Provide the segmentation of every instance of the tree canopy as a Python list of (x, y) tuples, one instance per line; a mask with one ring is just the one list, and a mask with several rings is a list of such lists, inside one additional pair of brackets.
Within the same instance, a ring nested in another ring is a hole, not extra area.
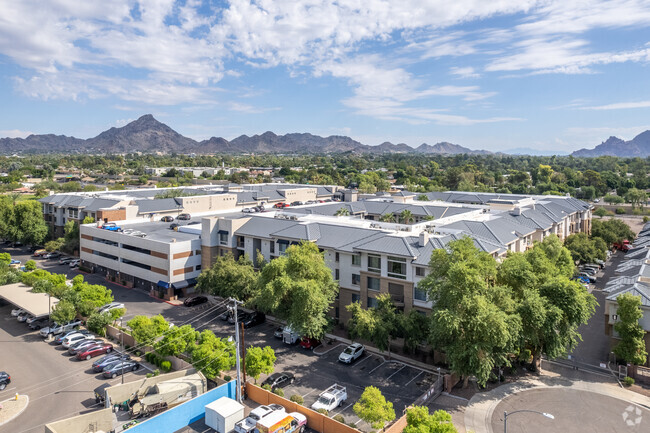
[(208, 270), (204, 270), (199, 276), (197, 286), (198, 291), (215, 295), (225, 298), (232, 297), (241, 301), (246, 301), (255, 295), (257, 276), (252, 263), (246, 254), (241, 256), (236, 261), (231, 253), (222, 256), (218, 256), (212, 266)]
[(647, 357), (647, 353), (644, 340), (645, 332), (639, 321), (643, 316), (643, 312), (641, 309), (641, 297), (632, 295), (628, 292), (617, 297), (616, 301), (618, 306), (616, 312), (619, 318), (613, 327), (621, 339), (614, 349), (616, 356), (626, 362), (638, 365), (645, 364)]
[(192, 350), (191, 359), (193, 366), (204, 373), (208, 378), (215, 378), (223, 371), (227, 371), (235, 366), (235, 360), (236, 350), (234, 341), (217, 337), (209, 330), (203, 330), (200, 334), (197, 346)]
[(395, 419), (395, 413), (392, 402), (386, 400), (378, 388), (372, 386), (366, 387), (359, 400), (354, 404), (353, 409), (356, 415), (363, 420), (369, 423), (375, 429), (382, 429), (386, 423)]
[(254, 378), (256, 383), (261, 374), (269, 374), (273, 372), (276, 359), (274, 350), (269, 345), (264, 347), (251, 347), (246, 350), (245, 360), (246, 368), (246, 373), (250, 376)]
[(453, 425), (451, 415), (447, 412), (439, 409), (432, 414), (430, 414), (428, 408), (423, 406), (414, 406), (406, 410), (406, 414), (407, 426), (404, 428), (403, 433), (457, 433), (457, 429)]
[(169, 323), (160, 315), (152, 316), (152, 317), (141, 315), (137, 315), (127, 322), (127, 326), (131, 329), (131, 334), (138, 343), (143, 344), (151, 345), (155, 339), (161, 336), (169, 327)]

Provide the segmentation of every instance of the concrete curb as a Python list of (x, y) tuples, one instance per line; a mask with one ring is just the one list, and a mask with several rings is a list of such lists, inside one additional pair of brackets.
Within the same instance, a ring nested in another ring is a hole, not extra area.
[[(26, 401), (24, 406), (20, 411), (10, 418), (4, 421), (0, 422), (0, 426), (4, 425), (13, 420), (19, 416), (25, 411), (29, 404), (29, 397), (26, 395), (20, 395), (18, 396), (25, 397)], [(11, 399), (0, 402), (3, 403), (7, 401), (10, 401)]]
[(512, 395), (534, 389), (567, 389), (567, 381), (571, 382), (570, 388), (582, 391), (595, 393), (625, 401), (645, 407), (650, 407), (650, 398), (626, 389), (622, 389), (615, 385), (566, 379), (561, 377), (542, 377), (534, 379), (529, 379), (505, 385), (488, 392), (474, 395), (469, 402), (465, 411), (464, 420), (466, 430), (476, 433), (494, 433), (492, 429), (492, 417), (495, 409), (502, 399)]

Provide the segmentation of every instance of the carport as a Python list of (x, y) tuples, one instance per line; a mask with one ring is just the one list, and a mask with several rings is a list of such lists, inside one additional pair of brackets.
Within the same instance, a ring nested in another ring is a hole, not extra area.
[(17, 283), (0, 286), (0, 297), (16, 306), (25, 310), (35, 317), (47, 316), (59, 301), (59, 298), (51, 297), (46, 293), (34, 293), (30, 290), (33, 288), (22, 283)]

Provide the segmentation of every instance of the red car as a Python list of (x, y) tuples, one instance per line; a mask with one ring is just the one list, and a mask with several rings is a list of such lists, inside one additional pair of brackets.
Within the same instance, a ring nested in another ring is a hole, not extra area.
[(320, 340), (312, 338), (304, 337), (302, 337), (300, 342), (300, 346), (305, 349), (313, 349), (316, 347), (320, 346), (321, 344)]
[(76, 355), (77, 359), (82, 360), (88, 360), (96, 356), (109, 353), (113, 350), (113, 346), (110, 344), (99, 344), (97, 345), (93, 345), (88, 347), (84, 349)]

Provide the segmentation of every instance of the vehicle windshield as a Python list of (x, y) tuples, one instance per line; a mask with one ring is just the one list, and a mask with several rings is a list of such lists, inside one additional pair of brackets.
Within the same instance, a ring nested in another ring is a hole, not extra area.
[(323, 405), (329, 406), (332, 403), (333, 399), (334, 398), (329, 398), (324, 396), (320, 396), (322, 397), (319, 397), (318, 402)]
[(353, 348), (349, 347), (345, 349), (343, 353), (346, 354), (353, 354), (354, 350)]

